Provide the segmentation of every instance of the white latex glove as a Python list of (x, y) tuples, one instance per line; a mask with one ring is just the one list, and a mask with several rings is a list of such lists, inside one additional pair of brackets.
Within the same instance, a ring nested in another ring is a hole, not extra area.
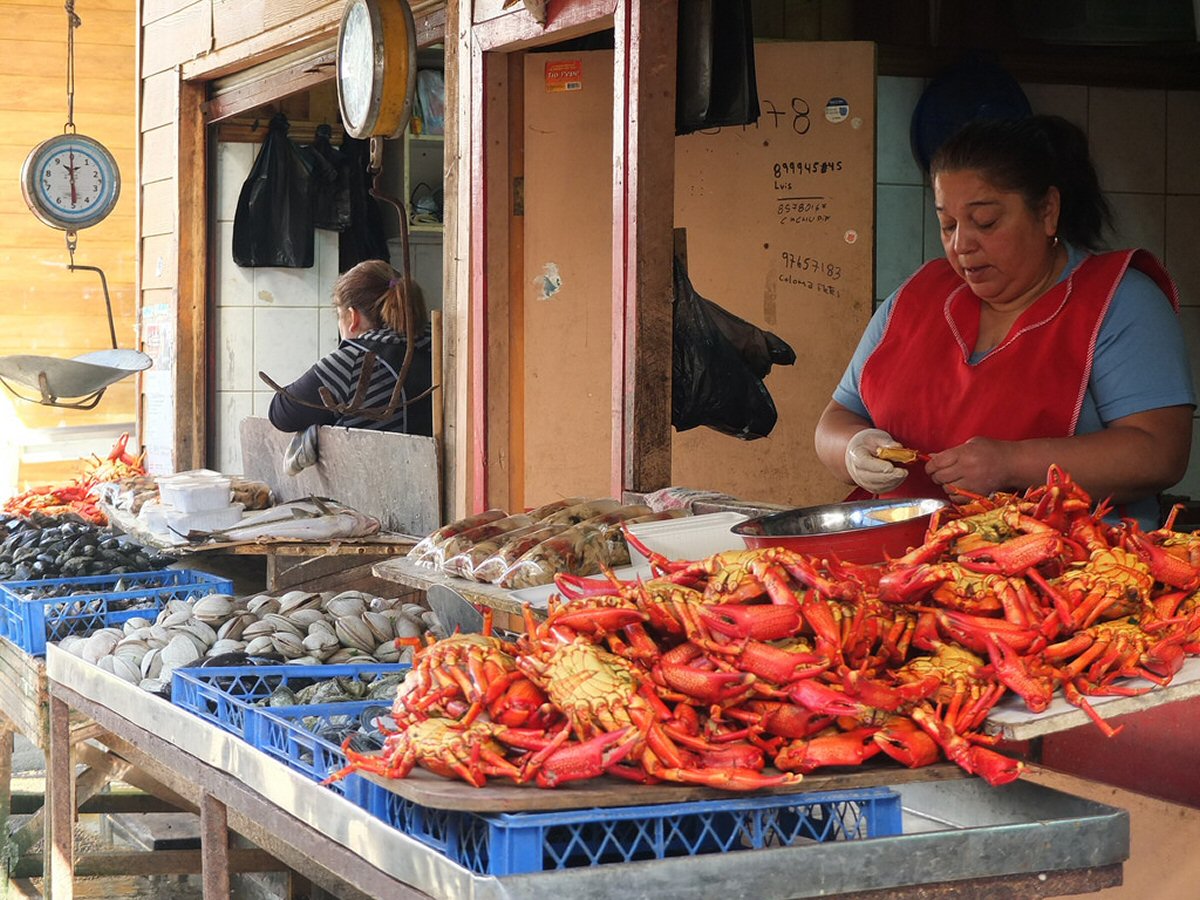
[(860, 430), (851, 438), (846, 447), (845, 458), (846, 468), (853, 481), (868, 492), (879, 494), (894, 490), (907, 478), (907, 470), (877, 457), (874, 453), (880, 448), (901, 446), (891, 435), (880, 429), (871, 429)]

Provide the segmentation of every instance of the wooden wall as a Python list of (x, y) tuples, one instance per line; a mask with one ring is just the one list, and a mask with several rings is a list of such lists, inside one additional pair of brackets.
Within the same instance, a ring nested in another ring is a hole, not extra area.
[[(62, 132), (67, 118), (66, 73), (67, 19), (62, 0), (22, 0), (0, 3), (0, 86), (0, 257), (0, 355), (20, 353), (67, 357), (108, 347), (110, 342), (100, 280), (93, 272), (66, 272), (68, 257), (63, 233), (39, 222), (22, 199), (19, 175), (23, 161), (37, 143)], [(76, 5), (83, 24), (75, 33), (76, 82), (74, 120), (78, 131), (100, 140), (114, 153), (122, 176), (122, 192), (115, 212), (99, 225), (80, 232), (75, 263), (102, 267), (108, 277), (120, 346), (134, 346), (136, 314), (134, 290), (136, 258), (135, 217), (138, 192), (135, 171), (136, 124), (135, 37), (135, 0), (90, 0)], [(114, 424), (133, 421), (135, 410), (135, 379), (128, 379), (111, 387), (93, 411), (68, 410), (13, 401), (21, 422), (29, 428)]]

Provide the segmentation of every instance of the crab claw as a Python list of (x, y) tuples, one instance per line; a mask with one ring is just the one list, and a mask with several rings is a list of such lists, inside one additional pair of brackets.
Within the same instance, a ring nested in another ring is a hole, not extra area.
[(664, 662), (659, 665), (659, 670), (667, 686), (680, 693), (709, 704), (722, 704), (743, 696), (751, 691), (756, 678), (753, 674), (737, 672), (720, 672), (701, 669), (677, 663)]
[(569, 742), (556, 740), (543, 751), (532, 758), (522, 773), (521, 781), (529, 781), (536, 773), (536, 780), (539, 787), (552, 788), (570, 781), (596, 777), (616, 766), (628, 755), (641, 738), (640, 732), (630, 726), (615, 731), (601, 734), (584, 742)]
[(859, 716), (868, 711), (867, 705), (847, 696), (844, 692), (833, 689), (810, 678), (801, 680), (790, 686), (789, 695), (793, 701), (806, 709), (818, 714), (834, 716)]
[(987, 748), (974, 745), (965, 737), (957, 733), (931, 710), (919, 707), (911, 713), (912, 719), (931, 737), (940, 745), (947, 757), (971, 774), (977, 774), (994, 787), (1018, 779), (1024, 768), (1023, 762), (1005, 756)]
[(1065, 548), (1074, 544), (1057, 532), (1051, 531), (1020, 535), (997, 545), (991, 545), (966, 552), (957, 557), (964, 567), (977, 572), (1002, 574), (1007, 576), (1023, 574), (1041, 563), (1046, 562), (1063, 552)]
[(887, 721), (881, 729), (871, 737), (884, 753), (911, 769), (935, 763), (940, 755), (940, 749), (936, 741), (917, 726), (911, 718), (898, 716)]
[(723, 604), (702, 607), (699, 612), (700, 618), (711, 630), (733, 638), (748, 638), (765, 641), (790, 637), (798, 631), (803, 621), (799, 609), (794, 606), (778, 604)]
[(843, 766), (858, 765), (881, 752), (881, 746), (873, 740), (874, 734), (879, 730), (875, 727), (861, 727), (847, 732), (815, 737), (809, 740), (798, 740), (790, 742), (776, 755), (775, 764), (780, 770), (807, 773), (824, 766)]

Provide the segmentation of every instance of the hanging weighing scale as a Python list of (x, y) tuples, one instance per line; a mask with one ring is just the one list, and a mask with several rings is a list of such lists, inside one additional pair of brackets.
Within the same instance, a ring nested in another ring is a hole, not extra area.
[[(15, 397), (30, 402), (66, 408), (90, 409), (96, 406), (109, 385), (152, 365), (152, 359), (141, 351), (118, 348), (111, 300), (104, 271), (96, 266), (75, 264), (74, 258), (79, 230), (99, 224), (114, 210), (120, 193), (120, 172), (113, 156), (100, 141), (77, 132), (73, 119), (74, 83), (74, 32), (82, 23), (74, 11), (74, 0), (67, 0), (67, 121), (63, 132), (39, 143), (26, 158), (21, 171), (21, 185), (25, 202), (40, 222), (64, 232), (69, 256), (68, 271), (92, 271), (98, 274), (104, 297), (112, 349), (90, 352), (70, 359), (33, 355), (0, 356), (0, 381)], [(38, 391), (38, 396), (25, 396), (10, 381)]]

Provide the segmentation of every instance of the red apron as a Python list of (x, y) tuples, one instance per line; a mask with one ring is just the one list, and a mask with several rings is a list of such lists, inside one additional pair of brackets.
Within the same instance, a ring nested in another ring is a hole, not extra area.
[[(874, 424), (890, 433), (901, 445), (931, 453), (959, 445), (974, 435), (1008, 441), (1044, 437), (1062, 437), (1074, 435), (1089, 381), (1096, 340), (1116, 287), (1130, 265), (1150, 276), (1179, 310), (1178, 290), (1159, 262), (1145, 250), (1127, 250), (1091, 256), (1021, 313), (1003, 342), (975, 365), (968, 363), (978, 335), (981, 302), (944, 259), (928, 262), (899, 289), (879, 344), (865, 362), (860, 379), (860, 395)], [(916, 465), (892, 497), (940, 496), (945, 492)]]

